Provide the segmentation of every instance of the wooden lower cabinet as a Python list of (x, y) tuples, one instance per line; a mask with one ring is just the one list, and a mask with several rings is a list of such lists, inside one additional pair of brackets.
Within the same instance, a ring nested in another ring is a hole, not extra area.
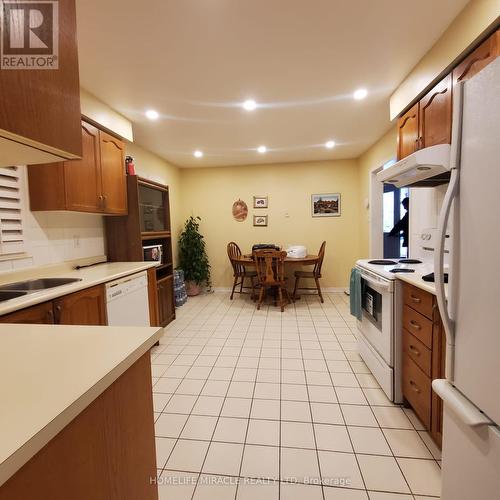
[(41, 304), (40, 304), (17, 311), (0, 317), (0, 323), (23, 324), (54, 324), (53, 302), (46, 302)]
[(5, 483), (0, 488), (0, 500), (90, 500), (157, 500), (155, 441), (150, 356), (148, 351), (134, 364)]
[(406, 403), (411, 406), (436, 443), (441, 447), (442, 439), (442, 428), (443, 408), (442, 401), (432, 389), (432, 380), (444, 377), (445, 348), (444, 332), (435, 297), (430, 293), (408, 284), (404, 284), (403, 293), (403, 319), (402, 338), (403, 350), (402, 375), (403, 395)]
[(156, 269), (151, 267), (147, 272), (148, 276), (148, 298), (149, 304), (150, 326), (160, 326), (159, 315), (159, 306), (158, 293), (159, 289), (157, 284)]
[(168, 276), (158, 280), (157, 284), (158, 290), (158, 298), (159, 320), (160, 326), (165, 326), (175, 318), (175, 308), (173, 286), (173, 276)]
[(54, 309), (55, 321), (57, 324), (70, 325), (107, 325), (105, 294), (104, 285), (100, 285), (70, 294), (54, 300)]
[(105, 297), (105, 290), (103, 285), (99, 285), (64, 296), (54, 300), (16, 311), (16, 312), (0, 316), (0, 323), (37, 324), (47, 324), (103, 326), (107, 325), (107, 321)]

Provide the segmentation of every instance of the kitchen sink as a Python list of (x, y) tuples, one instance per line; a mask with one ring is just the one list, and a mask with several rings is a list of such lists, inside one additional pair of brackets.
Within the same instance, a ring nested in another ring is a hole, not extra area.
[(23, 291), (1, 291), (0, 289), (0, 302), (1, 302), (16, 298), (27, 294), (27, 292)]
[(81, 278), (42, 278), (40, 279), (36, 279), (17, 282), (4, 285), (0, 285), (0, 293), (5, 293), (13, 291), (18, 292), (25, 292), (19, 294), (22, 295), (26, 293), (38, 291), (52, 288), (76, 282), (81, 281)]

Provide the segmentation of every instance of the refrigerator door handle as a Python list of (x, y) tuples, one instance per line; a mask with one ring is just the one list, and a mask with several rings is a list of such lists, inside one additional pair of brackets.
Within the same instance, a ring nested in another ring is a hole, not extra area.
[(437, 242), (435, 256), (435, 272), (436, 278), (435, 282), (436, 290), (436, 297), (444, 328), (448, 345), (454, 346), (454, 337), (453, 322), (450, 316), (446, 298), (444, 282), (444, 256), (447, 227), (452, 204), (457, 193), (459, 174), (458, 169), (453, 169), (451, 173), (450, 183), (444, 199), (439, 219), (437, 235)]
[(446, 379), (436, 379), (432, 381), (432, 388), (441, 398), (449, 410), (453, 412), (466, 426), (475, 427), (486, 425), (493, 425), (494, 423), (474, 405)]
[(450, 214), (453, 202), (458, 193), (460, 159), (462, 136), (463, 92), (464, 83), (460, 82), (454, 89), (454, 94), (450, 165), (451, 171), (450, 183), (444, 199), (439, 218), (436, 247), (434, 258), (436, 294), (437, 302), (444, 328), (446, 339), (446, 377), (453, 381), (454, 363), (454, 349), (455, 341), (453, 320), (449, 310), (454, 311), (453, 306), (454, 295), (453, 291), (454, 279), (454, 266), (457, 261), (457, 255), (452, 248), (450, 278), (448, 288), (448, 301), (445, 293), (444, 278), (444, 258), (446, 234)]

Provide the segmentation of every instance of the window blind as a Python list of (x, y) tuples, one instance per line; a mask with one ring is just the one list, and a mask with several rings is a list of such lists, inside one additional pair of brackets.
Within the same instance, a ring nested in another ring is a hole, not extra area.
[(21, 180), (21, 172), (19, 167), (12, 166), (10, 167), (0, 167), (0, 254), (4, 255), (7, 254), (21, 253), (25, 251), (25, 243), (22, 219)]

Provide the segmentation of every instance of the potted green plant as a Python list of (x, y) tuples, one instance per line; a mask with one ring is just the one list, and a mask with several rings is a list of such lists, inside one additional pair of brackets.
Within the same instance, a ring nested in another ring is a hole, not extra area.
[(186, 291), (188, 296), (194, 296), (200, 293), (202, 284), (206, 284), (210, 288), (210, 265), (206, 251), (206, 247), (203, 235), (199, 233), (199, 225), (200, 217), (190, 216), (185, 223), (184, 229), (179, 238), (179, 266), (184, 272), (186, 284)]

